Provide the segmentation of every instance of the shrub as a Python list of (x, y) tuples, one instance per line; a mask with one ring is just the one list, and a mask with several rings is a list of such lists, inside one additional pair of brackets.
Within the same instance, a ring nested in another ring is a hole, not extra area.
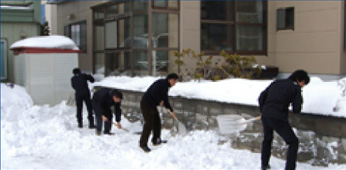
[[(196, 54), (193, 50), (189, 49), (185, 49), (180, 53), (177, 51), (173, 51), (173, 54), (176, 58), (175, 63), (178, 67), (178, 74), (181, 80), (186, 79), (185, 77), (193, 75), (194, 79), (200, 80), (201, 78), (208, 80), (214, 80), (214, 81), (232, 77), (247, 78), (253, 78), (253, 76), (257, 76), (261, 73), (261, 68), (256, 64), (256, 60), (254, 56), (240, 56), (237, 54), (230, 54), (224, 51), (221, 51), (220, 56), (222, 56), (225, 62), (221, 62), (221, 60), (217, 60), (216, 62), (212, 62), (213, 56), (205, 56), (203, 52)], [(185, 65), (183, 57), (193, 57), (196, 61), (196, 67), (194, 70), (190, 70)], [(191, 71), (193, 72), (191, 75)]]
[(220, 55), (225, 59), (225, 61), (222, 66), (218, 67), (225, 72), (223, 73), (227, 74), (232, 77), (247, 78), (253, 78), (254, 76), (258, 76), (261, 72), (261, 67), (258, 65), (256, 60), (254, 56), (241, 56), (237, 54), (230, 54), (224, 51), (221, 51)]

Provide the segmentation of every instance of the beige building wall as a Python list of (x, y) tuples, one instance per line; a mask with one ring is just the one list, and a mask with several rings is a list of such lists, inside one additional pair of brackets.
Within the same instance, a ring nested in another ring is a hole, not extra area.
[(340, 74), (346, 74), (346, 57), (345, 40), (345, 34), (346, 20), (345, 16), (346, 10), (345, 12), (346, 5), (345, 7), (346, 2), (344, 1), (340, 1), (339, 4), (339, 14), (338, 12), (339, 18), (339, 34), (342, 35), (337, 38), (339, 38), (340, 46)]
[[(344, 1), (268, 1), (268, 16), (267, 55), (257, 55), (256, 58), (259, 64), (270, 66), (278, 66), (280, 72), (288, 73), (298, 69), (304, 69), (313, 74), (332, 74), (337, 75), (346, 73), (346, 56), (344, 50)], [(92, 70), (92, 48), (92, 42), (94, 41), (92, 35), (92, 11), (90, 7), (104, 2), (100, 1), (69, 1), (71, 2), (62, 3), (57, 6), (57, 34), (63, 34), (65, 25), (86, 20), (87, 24), (87, 34), (88, 48), (87, 53), (80, 54), (79, 61), (82, 70)], [(200, 52), (201, 29), (200, 20), (200, 1), (180, 1), (180, 25), (179, 29), (180, 33), (180, 50), (190, 48), (197, 52)], [(277, 31), (277, 9), (285, 7), (294, 7), (294, 30), (283, 30)], [(176, 67), (174, 63), (175, 57), (170, 56), (169, 60), (169, 72), (176, 71)], [(187, 68), (192, 69), (196, 61), (190, 58), (185, 58), (185, 63), (187, 64)]]
[[(340, 42), (343, 41), (343, 16), (343, 2), (337, 1), (303, 1), (299, 2), (295, 1), (271, 1), (269, 4), (269, 21), (268, 38), (269, 44), (268, 52), (269, 58), (275, 58), (275, 65), (279, 67), (280, 72), (291, 72), (297, 69), (304, 69), (313, 74), (341, 74), (340, 58), (341, 56), (340, 50), (341, 46)], [(277, 9), (286, 7), (294, 7), (294, 30), (276, 30)], [(267, 64), (265, 62), (261, 64)]]
[[(180, 1), (180, 51), (190, 48), (196, 52), (200, 52), (200, 2), (198, 1)], [(189, 69), (193, 69), (194, 64), (195, 62), (196, 61), (189, 57), (184, 58), (184, 60), (186, 67), (184, 69), (188, 68)]]
[(58, 28), (57, 21), (57, 5), (51, 4), (47, 4), (47, 1), (41, 1), (41, 4), (45, 4), (45, 14), (46, 20), (48, 23), (50, 29), (50, 33), (51, 35), (55, 35), (58, 34), (57, 31), (57, 26)]
[(90, 71), (91, 73), (93, 66), (93, 49), (92, 44), (93, 46), (92, 28), (93, 30), (92, 23), (92, 11), (90, 7), (104, 2), (102, 1), (69, 1), (65, 3), (61, 3), (57, 5), (57, 33), (63, 35), (64, 33), (64, 26), (68, 25), (69, 24), (75, 23), (83, 21), (86, 21), (87, 27), (87, 53), (80, 53), (79, 56), (79, 66), (81, 70)]

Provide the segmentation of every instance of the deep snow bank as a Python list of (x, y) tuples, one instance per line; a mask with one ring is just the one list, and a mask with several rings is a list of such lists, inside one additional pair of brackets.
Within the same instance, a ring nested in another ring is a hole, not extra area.
[[(4, 169), (224, 169), (237, 170), (260, 169), (260, 154), (242, 150), (236, 150), (231, 148), (228, 139), (222, 138), (212, 131), (194, 131), (184, 136), (172, 136), (168, 130), (163, 130), (162, 138), (170, 140), (167, 144), (157, 147), (152, 147), (153, 151), (150, 153), (144, 153), (138, 146), (139, 135), (133, 133), (140, 131), (142, 126), (139, 122), (131, 123), (124, 119), (122, 121), (122, 126), (130, 130), (130, 133), (113, 128), (114, 136), (96, 136), (93, 130), (85, 128), (81, 129), (77, 128), (77, 124), (75, 119), (75, 107), (69, 107), (64, 102), (53, 107), (45, 106), (36, 106), (32, 105), (32, 101), (23, 89), (17, 86), (13, 90), (2, 85), (1, 88), (1, 105), (2, 109), (1, 114), (1, 168)], [(313, 170), (326, 169), (346, 169), (346, 166), (329, 165), (329, 168), (321, 167), (314, 167), (308, 164), (298, 163), (297, 169)], [(271, 159), (272, 170), (282, 169), (285, 161), (274, 158)], [(87, 123), (86, 117), (84, 118), (85, 124)], [(224, 143), (220, 143), (221, 139)]]

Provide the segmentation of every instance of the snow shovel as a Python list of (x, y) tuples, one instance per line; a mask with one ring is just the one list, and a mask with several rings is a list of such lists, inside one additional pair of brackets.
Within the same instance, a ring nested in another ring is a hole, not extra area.
[[(123, 128), (119, 128), (125, 131), (125, 132), (129, 132), (131, 131), (127, 129), (122, 127)], [(133, 134), (138, 134), (136, 135), (143, 133), (141, 132), (130, 132)], [(112, 122), (113, 125), (118, 127), (118, 125), (116, 123)]]
[(254, 117), (249, 119), (245, 119), (245, 118), (239, 115), (218, 115), (216, 118), (216, 119), (218, 123), (219, 130), (221, 134), (231, 134), (236, 132), (240, 132), (246, 129), (247, 125), (247, 124), (260, 119), (262, 117), (260, 116)]
[(178, 125), (178, 134), (186, 134), (187, 131), (186, 128), (183, 123), (181, 123), (173, 113), (168, 109), (167, 110), (173, 118), (177, 121)]
[[(125, 130), (123, 131), (129, 132), (129, 130), (122, 127), (119, 129)], [(118, 127), (118, 125), (116, 123), (112, 122), (113, 125)]]
[(124, 128), (123, 127), (119, 128), (117, 124), (112, 121), (111, 121), (106, 118), (107, 123), (108, 122), (111, 122), (113, 125), (118, 127), (118, 128), (123, 130), (127, 132), (128, 132), (130, 131)]

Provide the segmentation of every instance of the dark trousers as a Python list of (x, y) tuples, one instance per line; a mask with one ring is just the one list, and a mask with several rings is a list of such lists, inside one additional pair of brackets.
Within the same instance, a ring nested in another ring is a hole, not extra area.
[(140, 139), (140, 146), (147, 146), (148, 139), (150, 135), (151, 131), (153, 131), (153, 136), (152, 141), (157, 141), (155, 140), (160, 139), (161, 131), (161, 122), (158, 110), (156, 108), (154, 109), (148, 104), (144, 101), (141, 101), (140, 105), (141, 111), (143, 115), (144, 119), (144, 124), (142, 133)]
[(83, 118), (82, 112), (83, 106), (83, 100), (87, 106), (88, 114), (89, 125), (94, 125), (93, 109), (92, 106), (90, 98), (90, 94), (88, 95), (89, 94), (81, 95), (77, 95), (76, 93), (75, 98), (77, 109), (77, 113), (76, 115), (78, 124), (81, 124), (82, 126)]
[(273, 118), (268, 118), (262, 117), (263, 128), (264, 132), (264, 137), (262, 145), (262, 154), (261, 156), (262, 166), (264, 166), (268, 165), (271, 153), (271, 149), (273, 138), (273, 130), (275, 130), (284, 140), (289, 146), (288, 148), (288, 152), (287, 157), (285, 170), (294, 170), (296, 166), (297, 153), (298, 149), (299, 143), (298, 139), (292, 129), (291, 126), (288, 121), (281, 120)]
[[(99, 132), (103, 131), (102, 130), (102, 126), (104, 122), (104, 133), (109, 133), (111, 130), (112, 124), (111, 122), (113, 117), (110, 109), (108, 108), (102, 108), (102, 106), (98, 103), (94, 101), (93, 102), (93, 106), (95, 114), (96, 122), (96, 130)], [(103, 114), (109, 121), (103, 122), (102, 117)]]

